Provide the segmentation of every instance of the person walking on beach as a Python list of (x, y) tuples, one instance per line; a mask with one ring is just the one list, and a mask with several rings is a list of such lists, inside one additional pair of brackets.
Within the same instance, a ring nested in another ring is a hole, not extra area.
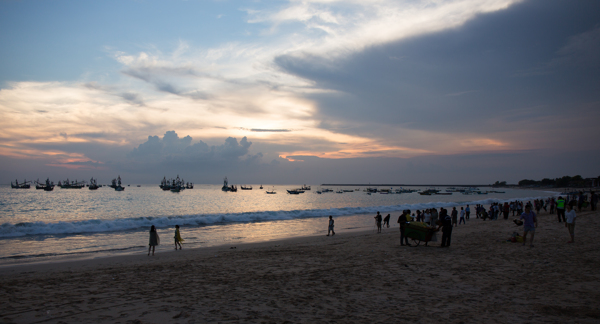
[(150, 251), (152, 251), (152, 256), (154, 256), (155, 249), (155, 245), (156, 246), (160, 244), (160, 239), (158, 234), (154, 225), (152, 225), (150, 231), (149, 245), (148, 256), (150, 256)]
[(465, 219), (465, 212), (462, 206), (461, 208), (460, 215), (460, 219), (458, 224), (460, 224), (462, 222), (464, 224), (466, 224)]
[(453, 209), (451, 213), (451, 218), (453, 227), (458, 225), (457, 223), (458, 217), (458, 213), (455, 206)]
[(389, 227), (389, 223), (391, 215), (389, 213), (383, 220), (383, 226), (386, 226), (386, 224), (388, 229)]
[(465, 209), (465, 212), (466, 220), (469, 220), (470, 218), (470, 208), (468, 204)]
[(507, 220), (509, 215), (510, 207), (508, 203), (506, 201), (503, 206), (503, 215), (505, 220)]
[(405, 236), (405, 231), (407, 220), (407, 215), (410, 215), (410, 210), (405, 210), (399, 217), (397, 222), (399, 223), (400, 227), (400, 240), (401, 246), (402, 246), (406, 245), (411, 246), (408, 242), (408, 237)]
[(177, 250), (177, 246), (179, 245), (179, 248), (181, 251), (182, 247), (181, 242), (185, 241), (183, 240), (180, 234), (179, 225), (176, 225), (175, 228), (175, 234), (174, 238), (175, 244), (175, 250)]
[(377, 212), (377, 214), (374, 218), (377, 226), (377, 233), (381, 233), (382, 221), (382, 217), (380, 213), (381, 212)]
[(436, 208), (433, 208), (430, 210), (431, 214), (431, 226), (436, 226), (438, 219), (438, 213)]
[(566, 243), (574, 243), (574, 228), (575, 224), (576, 214), (575, 210), (573, 208), (572, 204), (568, 204), (567, 207), (566, 218), (565, 227), (567, 227), (571, 238), (572, 239)]
[(565, 203), (566, 203), (562, 196), (559, 196), (556, 202), (556, 208), (558, 220), (559, 224), (561, 222), (561, 218), (562, 216), (562, 221), (565, 221)]
[(451, 236), (453, 227), (451, 217), (447, 212), (446, 209), (441, 208), (443, 209), (440, 213), (440, 219), (442, 223), (437, 229), (442, 228), (442, 234), (443, 232), (441, 246), (439, 247), (449, 247), (451, 242)]
[(328, 234), (325, 236), (330, 236), (330, 233), (332, 233), (332, 236), (335, 235), (334, 228), (334, 220), (333, 220), (331, 215), (330, 214), (329, 219)]
[(527, 236), (530, 231), (531, 233), (530, 247), (533, 247), (533, 241), (535, 232), (535, 228), (536, 228), (538, 224), (536, 214), (531, 210), (532, 208), (529, 203), (525, 208), (525, 212), (521, 214), (520, 220), (524, 220), (524, 224), (523, 245), (526, 245)]

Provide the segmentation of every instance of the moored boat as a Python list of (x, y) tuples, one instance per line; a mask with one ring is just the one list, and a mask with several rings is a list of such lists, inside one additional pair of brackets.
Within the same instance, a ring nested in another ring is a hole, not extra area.
[[(125, 188), (120, 184), (122, 184), (121, 180), (120, 175), (119, 175), (116, 181), (116, 186), (113, 187), (115, 190), (116, 191), (124, 191)], [(113, 185), (115, 184), (114, 181), (115, 181), (113, 178)], [(112, 187), (112, 185), (110, 186)]]
[(32, 181), (28, 181), (24, 180), (20, 185), (17, 179), (14, 185), (11, 181), (11, 188), (16, 189), (28, 189), (30, 188), (30, 184), (28, 184)]
[(90, 180), (89, 186), (88, 189), (91, 190), (96, 190), (100, 187), (97, 184), (97, 179), (94, 179), (93, 176)]

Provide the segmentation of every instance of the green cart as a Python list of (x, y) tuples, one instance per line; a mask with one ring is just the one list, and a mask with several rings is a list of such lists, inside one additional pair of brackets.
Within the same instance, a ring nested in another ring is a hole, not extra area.
[(425, 227), (421, 225), (408, 222), (405, 227), (404, 235), (409, 238), (412, 242), (412, 247), (418, 246), (421, 242), (425, 242), (425, 246), (431, 240), (434, 234), (435, 230), (430, 227)]

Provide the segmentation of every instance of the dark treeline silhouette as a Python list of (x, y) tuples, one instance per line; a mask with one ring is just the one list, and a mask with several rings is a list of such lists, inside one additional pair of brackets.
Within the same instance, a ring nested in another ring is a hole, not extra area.
[[(600, 177), (594, 178), (583, 178), (579, 175), (572, 176), (564, 176), (560, 178), (551, 179), (545, 178), (539, 181), (534, 180), (524, 179), (518, 182), (518, 186), (523, 187), (596, 187), (600, 185)], [(496, 181), (493, 186), (505, 186), (507, 185), (506, 181)]]

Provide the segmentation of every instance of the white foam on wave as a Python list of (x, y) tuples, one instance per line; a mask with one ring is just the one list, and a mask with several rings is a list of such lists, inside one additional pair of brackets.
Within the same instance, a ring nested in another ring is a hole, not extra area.
[(145, 217), (114, 219), (99, 219), (53, 223), (39, 222), (33, 222), (13, 224), (7, 223), (0, 225), (0, 238), (17, 237), (31, 235), (50, 235), (83, 234), (124, 231), (146, 229), (152, 225), (161, 228), (173, 227), (174, 225), (187, 226), (201, 226), (234, 223), (240, 223), (287, 220), (307, 218), (335, 216), (345, 216), (365, 214), (374, 214), (378, 211), (382, 213), (390, 213), (408, 209), (412, 210), (433, 208), (462, 206), (479, 204), (486, 205), (497, 202), (501, 203), (515, 200), (526, 201), (547, 197), (530, 197), (526, 198), (500, 199), (491, 198), (476, 201), (454, 202), (436, 202), (366, 207), (348, 207), (325, 209), (314, 209), (283, 211), (271, 211), (240, 213), (206, 214), (172, 216), (166, 217)]

